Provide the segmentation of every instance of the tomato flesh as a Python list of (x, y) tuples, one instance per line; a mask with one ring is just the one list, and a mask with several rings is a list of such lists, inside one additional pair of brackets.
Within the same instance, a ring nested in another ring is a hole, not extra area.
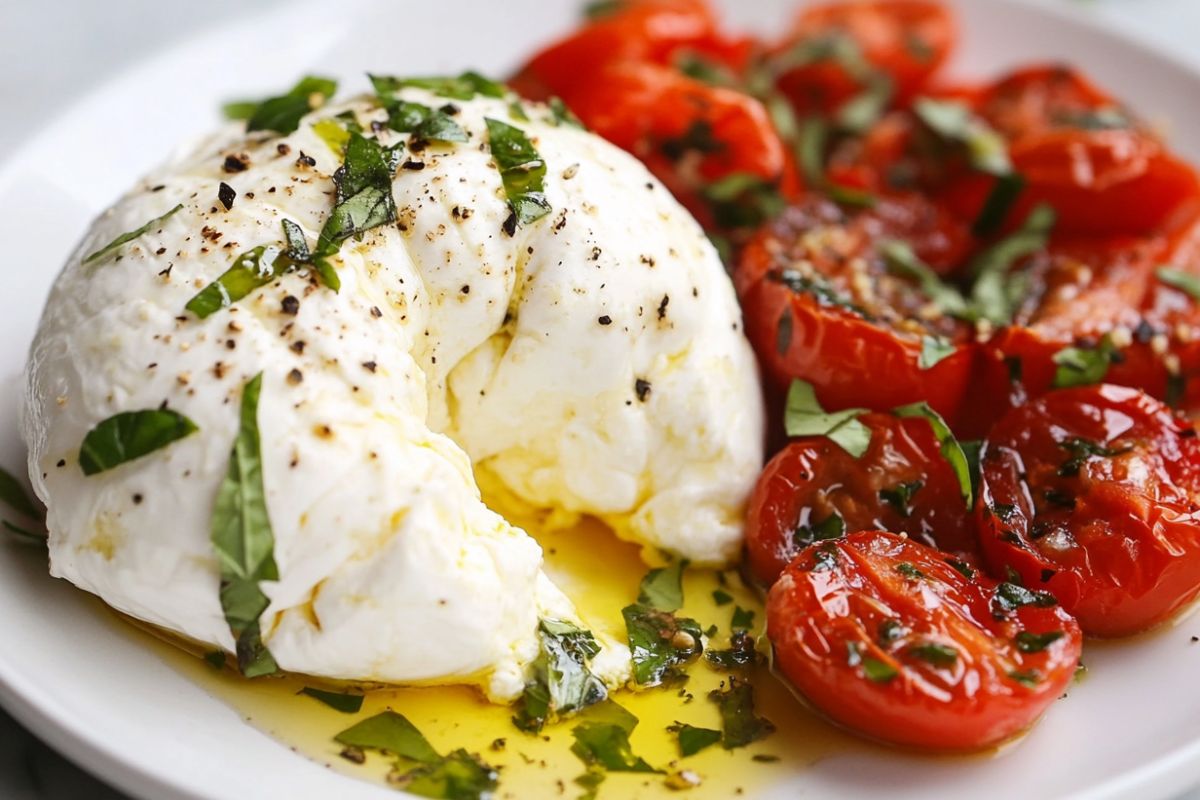
[(1107, 637), (1133, 634), (1163, 622), (1196, 597), (1200, 587), (1200, 451), (1194, 430), (1177, 419), (1166, 406), (1134, 388), (1103, 385), (1054, 392), (1016, 409), (998, 423), (984, 445), (981, 461), (982, 483), (979, 516), (981, 544), (995, 571), (1013, 570), (1031, 587), (1050, 591), (1074, 614), (1087, 634)]
[(1066, 688), (1076, 670), (1081, 650), (1080, 626), (1049, 597), (977, 575), (970, 578), (946, 562), (944, 554), (888, 532), (862, 532), (809, 547), (796, 557), (770, 591), (767, 604), (768, 630), (778, 668), (816, 708), (834, 721), (870, 737), (895, 744), (945, 751), (975, 750), (995, 745), (1027, 729)]

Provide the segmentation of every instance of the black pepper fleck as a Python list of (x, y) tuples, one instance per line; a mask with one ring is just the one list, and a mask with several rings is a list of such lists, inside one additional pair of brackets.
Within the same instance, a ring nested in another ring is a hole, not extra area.
[(298, 313), (300, 302), (294, 295), (286, 295), (281, 302), (281, 309), (284, 314), (295, 316)]
[(248, 156), (242, 155), (231, 155), (226, 157), (223, 163), (223, 170), (227, 173), (236, 173), (244, 171), (248, 168), (249, 164)]
[(511, 237), (515, 235), (517, 228), (517, 217), (515, 212), (510, 211), (510, 213), (503, 223), (502, 228), (504, 233)]
[(612, 320), (610, 316), (606, 315), (598, 317), (598, 323), (603, 326), (607, 326), (612, 324)]
[(402, 169), (410, 171), (421, 171), (425, 169), (425, 163), (421, 161), (410, 160), (406, 160), (401, 166)]
[(308, 167), (315, 167), (316, 163), (314, 158), (306, 154), (301, 150), (299, 156), (296, 161), (297, 166)]
[(218, 190), (218, 199), (227, 211), (232, 209), (237, 193), (228, 183), (220, 182)]
[(650, 395), (652, 390), (652, 386), (650, 382), (640, 378), (635, 380), (635, 392), (639, 401), (645, 402)]
[(290, 385), (297, 385), (302, 382), (303, 376), (300, 370), (294, 368), (288, 373), (287, 380)]
[(362, 363), (363, 368), (372, 373), (375, 373), (377, 369), (377, 363), (373, 360)]
[(664, 319), (666, 315), (668, 305), (670, 301), (669, 295), (664, 295), (657, 309), (657, 317), (660, 321)]

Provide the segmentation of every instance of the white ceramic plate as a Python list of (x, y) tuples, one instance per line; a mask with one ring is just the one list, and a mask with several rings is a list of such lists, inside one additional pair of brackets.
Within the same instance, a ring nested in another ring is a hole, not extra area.
[[(343, 76), (347, 86), (365, 87), (363, 71), (436, 74), (473, 66), (500, 76), (539, 42), (568, 27), (575, 18), (575, 2), (460, 0), (456, 3), (323, 2), (280, 9), (192, 41), (142, 64), (71, 108), (0, 169), (0, 238), (5, 250), (0, 316), (0, 462), (15, 472), (25, 463), (16, 428), (23, 360), (50, 282), (90, 219), (175, 145), (210, 128), (220, 100), (278, 90), (308, 69)], [(127, 638), (114, 633), (112, 619), (72, 587), (47, 577), (42, 553), (0, 542), (0, 701), (19, 720), (79, 763), (133, 794), (157, 798), (396, 798), (397, 793), (353, 781), (305, 760), (246, 724), (232, 711)], [(1135, 643), (1086, 650), (1090, 674), (1021, 745), (991, 759), (944, 760), (862, 753), (830, 757), (767, 796), (931, 798), (1126, 797), (1161, 798), (1200, 782), (1200, 646), (1189, 642), (1200, 622), (1193, 620)], [(1008, 65), (1040, 58), (1076, 62), (1150, 118), (1168, 120), (1179, 150), (1200, 160), (1200, 74), (1090, 21), (1032, 3), (959, 0), (967, 40), (957, 68), (965, 74), (988, 74)], [(782, 23), (797, 0), (725, 0), (736, 22), (769, 29)]]

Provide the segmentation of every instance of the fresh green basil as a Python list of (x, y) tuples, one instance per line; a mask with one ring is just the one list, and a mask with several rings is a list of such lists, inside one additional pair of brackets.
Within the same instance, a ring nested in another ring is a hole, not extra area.
[(599, 652), (599, 647), (591, 633), (565, 621), (544, 618), (539, 624), (539, 654), (533, 665), (533, 679), (527, 684), (513, 721), (518, 728), (530, 732), (540, 731), (547, 721), (556, 715), (564, 716), (605, 700), (608, 693), (603, 683), (589, 669), (590, 660)]
[(997, 177), (979, 213), (972, 226), (972, 234), (980, 238), (991, 236), (1000, 229), (1025, 187), (1026, 181), (1019, 173), (1011, 172)]
[(661, 773), (661, 770), (654, 768), (642, 758), (633, 753), (629, 740), (630, 731), (619, 724), (585, 723), (575, 727), (572, 732), (575, 742), (571, 750), (586, 765), (599, 767), (612, 772)]
[(775, 726), (767, 719), (756, 715), (753, 688), (750, 683), (729, 677), (727, 688), (710, 692), (709, 699), (717, 704), (722, 720), (722, 747), (729, 750), (745, 746), (766, 737), (775, 731)]
[(1090, 385), (1102, 382), (1105, 378), (1111, 365), (1119, 356), (1119, 349), (1114, 345), (1110, 336), (1106, 333), (1095, 347), (1067, 347), (1057, 352), (1052, 359), (1056, 367), (1052, 387), (1057, 388), (1066, 388)]
[(683, 606), (682, 574), (688, 563), (683, 560), (678, 560), (666, 568), (651, 569), (640, 584), (638, 603), (662, 612), (674, 612)]
[(802, 548), (807, 547), (817, 542), (840, 538), (846, 534), (846, 527), (844, 519), (837, 511), (833, 511), (817, 524), (811, 524), (811, 514), (805, 518), (803, 524), (798, 524), (793, 533), (793, 543), (796, 548)]
[(218, 491), (211, 523), (211, 542), (219, 561), (221, 578), (220, 599), (226, 620), (235, 639), (239, 669), (247, 678), (275, 673), (278, 667), (261, 638), (260, 617), (269, 605), (269, 599), (260, 588), (260, 582), (278, 580), (279, 575), (274, 556), (274, 538), (263, 485), (263, 467), (258, 420), (258, 408), (262, 382), (261, 372), (245, 384), (241, 401), (239, 429), (231, 453), (228, 471)]
[(461, 143), (469, 141), (468, 133), (445, 111), (398, 98), (395, 93), (406, 84), (395, 78), (371, 75), (370, 79), (380, 102), (389, 113), (388, 126), (393, 130), (403, 133), (412, 133), (414, 138), (420, 140)]
[(499, 170), (512, 214), (512, 221), (505, 226), (511, 235), (517, 225), (529, 224), (549, 214), (552, 208), (544, 192), (544, 181), (547, 170), (546, 165), (529, 139), (521, 129), (492, 118), (485, 118), (493, 161)]
[(908, 653), (936, 667), (945, 668), (953, 667), (958, 661), (958, 652), (955, 648), (938, 643), (929, 642), (910, 647)]
[(755, 612), (751, 610), (742, 608), (741, 606), (736, 606), (732, 614), (730, 626), (732, 631), (736, 632), (741, 631), (749, 631), (753, 626)]
[(656, 686), (677, 675), (676, 668), (695, 659), (703, 651), (702, 630), (695, 620), (688, 618), (677, 618), (672, 614), (635, 604), (625, 607), (622, 611), (627, 631), (627, 638), (632, 658), (634, 679), (640, 686)]
[(198, 428), (191, 420), (175, 411), (163, 408), (119, 413), (104, 420), (91, 429), (84, 438), (79, 455), (79, 463), (85, 475), (91, 476), (142, 457), (196, 432)]
[(923, 580), (927, 578), (927, 575), (910, 563), (906, 562), (901, 562), (895, 566), (895, 571), (903, 575), (911, 580)]
[(264, 130), (286, 135), (295, 131), (303, 117), (322, 105), (337, 92), (337, 82), (327, 78), (308, 76), (303, 78), (285, 94), (256, 102), (244, 101), (227, 104), (224, 109), (227, 116), (238, 119), (246, 119), (248, 132)]
[(1005, 140), (983, 120), (972, 113), (966, 104), (951, 100), (936, 100), (923, 96), (914, 102), (913, 109), (918, 118), (931, 130), (945, 141), (964, 147), (971, 165), (979, 171), (995, 175), (1002, 175), (1013, 171)]
[(120, 235), (103, 247), (83, 258), (82, 263), (86, 265), (95, 262), (116, 251), (129, 242), (141, 237), (166, 221), (183, 208), (183, 204), (179, 204), (164, 214), (151, 220), (142, 226), (132, 231)]
[[(396, 78), (385, 78), (391, 91), (406, 87), (425, 89), (441, 96), (466, 101), (478, 96), (502, 99), (508, 95), (506, 87), (502, 84), (473, 71), (467, 71), (456, 77), (423, 77), (402, 79)], [(373, 83), (376, 78), (372, 76)]]
[[(1127, 445), (1111, 447), (1096, 441), (1080, 437), (1069, 437), (1063, 441), (1058, 443), (1059, 447), (1067, 451), (1069, 458), (1061, 464), (1057, 471), (1057, 475), (1061, 477), (1074, 477), (1078, 475), (1084, 463), (1091, 457), (1110, 458), (1126, 454), (1133, 449), (1133, 445)], [(1069, 507), (1074, 506), (1073, 500)]]
[(884, 72), (877, 72), (868, 77), (862, 90), (847, 101), (837, 110), (836, 121), (839, 128), (848, 133), (858, 135), (864, 134), (877, 123), (886, 110), (894, 95), (894, 86), (892, 81)]
[(721, 731), (697, 727), (687, 724), (677, 725), (676, 733), (680, 755), (685, 758), (696, 754), (721, 741), (722, 737)]
[(299, 693), (317, 700), (326, 705), (342, 713), (353, 714), (361, 710), (364, 700), (364, 695), (329, 691), (311, 687), (304, 687)]
[(1025, 671), (1010, 671), (1007, 677), (1022, 685), (1031, 688), (1036, 688), (1039, 684), (1041, 680), (1041, 676), (1039, 672), (1035, 670), (1027, 670)]
[(1164, 266), (1157, 269), (1156, 274), (1157, 279), (1164, 284), (1184, 292), (1194, 300), (1200, 300), (1200, 276), (1186, 271)]
[(789, 389), (785, 411), (785, 430), (789, 437), (814, 436), (826, 436), (855, 458), (861, 457), (868, 449), (871, 439), (871, 430), (857, 419), (862, 414), (866, 413), (866, 409), (848, 409), (831, 413), (824, 411), (817, 400), (813, 386), (805, 381), (794, 380)]
[(754, 639), (746, 630), (737, 629), (730, 638), (730, 648), (722, 650), (706, 650), (704, 654), (706, 662), (715, 668), (728, 671), (739, 670), (752, 666), (758, 662), (758, 655)]
[(1039, 634), (1023, 631), (1017, 634), (1014, 640), (1019, 651), (1026, 653), (1035, 653), (1044, 651), (1050, 644), (1061, 639), (1065, 635), (1063, 631), (1052, 631)]
[(43, 514), (28, 494), (20, 481), (6, 470), (0, 467), (0, 500), (11, 509), (31, 519), (40, 519)]
[(230, 267), (214, 281), (206, 286), (190, 299), (184, 308), (202, 319), (237, 302), (258, 289), (274, 281), (286, 273), (295, 269), (296, 265), (281, 248), (274, 244), (256, 247), (238, 256)]
[(999, 584), (994, 592), (990, 605), (993, 616), (999, 619), (1005, 619), (1013, 612), (1022, 607), (1031, 606), (1046, 608), (1058, 605), (1056, 598), (1048, 592), (1040, 591), (1032, 591), (1014, 582), (1008, 581)]
[(957, 349), (952, 343), (941, 337), (924, 335), (921, 339), (921, 350), (918, 360), (918, 367), (923, 370), (929, 369), (955, 353)]
[(861, 666), (863, 677), (874, 683), (885, 684), (898, 677), (899, 673), (895, 667), (888, 663), (873, 657), (863, 654), (864, 645), (857, 642), (848, 642), (847, 646), (848, 652), (847, 662), (849, 666), (856, 667)]
[(1029, 214), (1019, 229), (976, 256), (967, 267), (967, 271), (974, 279), (971, 292), (971, 304), (976, 318), (986, 319), (997, 325), (1010, 325), (1027, 285), (1027, 276), (1023, 271), (1013, 271), (1013, 266), (1021, 259), (1045, 248), (1057, 218), (1053, 208), (1046, 204), (1039, 204)]
[(717, 589), (712, 592), (713, 602), (718, 606), (726, 605), (733, 602), (733, 597), (728, 593), (720, 589)]
[(404, 716), (391, 710), (387, 710), (347, 728), (335, 736), (335, 741), (343, 745), (385, 752), (394, 756), (424, 763), (435, 763), (440, 757), (438, 753), (414, 725)]
[(967, 304), (961, 293), (955, 288), (943, 282), (936, 272), (919, 258), (908, 243), (896, 240), (885, 240), (879, 244), (878, 249), (889, 272), (915, 282), (919, 291), (944, 313), (953, 316), (963, 316), (967, 314)]
[[(818, 274), (806, 275), (792, 269), (769, 272), (766, 279), (782, 284), (794, 293), (810, 295), (820, 306), (837, 308), (854, 314), (870, 322), (873, 318), (860, 306), (837, 290), (825, 277)], [(792, 321), (789, 311), (784, 314), (789, 324), (788, 340), (790, 344), (791, 330), (790, 325)]]
[(477, 756), (459, 748), (431, 763), (422, 764), (414, 769), (393, 774), (388, 777), (389, 785), (408, 794), (439, 800), (491, 800), (499, 782), (499, 772)]
[(900, 418), (912, 418), (921, 417), (927, 420), (940, 446), (941, 455), (950, 465), (958, 481), (963, 499), (969, 509), (973, 504), (974, 490), (969, 463), (962, 447), (942, 417), (924, 401), (895, 408), (893, 413)]
[(892, 487), (879, 490), (878, 494), (881, 500), (894, 508), (903, 518), (908, 518), (912, 512), (912, 500), (916, 493), (925, 486), (924, 481), (919, 479), (911, 481), (899, 483)]

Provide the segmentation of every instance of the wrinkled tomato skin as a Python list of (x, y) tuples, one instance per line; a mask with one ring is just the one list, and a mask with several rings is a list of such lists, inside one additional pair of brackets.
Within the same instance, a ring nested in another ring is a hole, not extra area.
[[(890, 0), (886, 2), (826, 3), (805, 8), (797, 20), (792, 36), (777, 50), (785, 52), (801, 43), (835, 35), (846, 35), (857, 44), (867, 62), (892, 80), (898, 101), (904, 102), (919, 93), (946, 61), (955, 44), (957, 36), (956, 22), (944, 4), (923, 0)], [(778, 85), (801, 113), (832, 111), (863, 88), (840, 66), (826, 60), (794, 69), (782, 75)]]
[[(767, 464), (751, 496), (746, 525), (747, 560), (756, 578), (769, 587), (802, 548), (795, 533), (801, 525), (817, 525), (835, 513), (842, 519), (846, 531), (885, 529), (903, 533), (965, 561), (978, 563), (973, 514), (966, 506), (957, 480), (948, 462), (940, 455), (939, 445), (926, 419), (901, 419), (889, 414), (865, 414), (858, 418), (872, 433), (870, 446), (860, 458), (853, 457), (827, 437), (795, 439)], [(893, 494), (890, 503), (881, 493), (920, 483), (905, 501)]]
[[(1109, 384), (1055, 392), (1015, 410), (997, 424), (983, 449), (981, 499), (978, 508), (981, 544), (994, 571), (1014, 570), (1029, 588), (1049, 591), (1077, 618), (1086, 634), (1101, 637), (1126, 636), (1146, 630), (1170, 618), (1200, 593), (1200, 454), (1194, 430), (1177, 419), (1165, 405), (1134, 389)], [(1076, 461), (1070, 442), (1087, 442), (1104, 450)]]
[(1117, 103), (1108, 93), (1096, 86), (1073, 68), (1055, 64), (1037, 64), (1013, 72), (983, 89), (975, 101), (976, 112), (1007, 139), (1012, 140), (1062, 127), (1074, 127), (1070, 122), (1081, 115), (1105, 109), (1117, 109)]
[[(772, 385), (783, 389), (795, 378), (812, 383), (823, 406), (829, 410), (857, 407), (886, 411), (903, 404), (924, 401), (949, 420), (955, 418), (965, 390), (977, 348), (973, 342), (961, 342), (952, 354), (925, 370), (919, 364), (922, 346), (920, 337), (903, 335), (888, 326), (868, 320), (852, 312), (820, 303), (812, 295), (797, 293), (770, 276), (777, 265), (779, 244), (796, 238), (803, 226), (803, 213), (789, 211), (762, 230), (743, 248), (734, 277), (743, 306), (746, 332)], [(914, 238), (904, 233), (895, 233), (895, 238)]]
[[(1071, 682), (1081, 651), (1080, 627), (1059, 607), (1024, 605), (997, 618), (990, 609), (997, 583), (979, 575), (970, 580), (947, 564), (938, 552), (889, 533), (865, 532), (807, 548), (791, 563), (767, 596), (767, 633), (774, 647), (775, 665), (809, 702), (833, 721), (876, 740), (934, 751), (972, 751), (995, 745), (1029, 728)], [(954, 662), (938, 667), (916, 656), (913, 649), (933, 643), (955, 650)], [(1019, 633), (1061, 635), (1039, 652), (1022, 652), (1013, 641)], [(867, 657), (892, 668), (897, 674), (887, 681), (871, 680), (862, 663)], [(886, 620), (894, 620), (903, 630), (895, 638), (882, 636)], [(921, 574), (910, 577), (897, 569), (904, 563)], [(1027, 686), (1011, 675), (1037, 675)], [(857, 665), (850, 647), (858, 649)]]
[(557, 95), (565, 100), (581, 87), (593, 82), (595, 75), (611, 64), (628, 60), (667, 65), (681, 49), (716, 49), (720, 41), (714, 16), (704, 0), (631, 0), (612, 13), (584, 25), (567, 37), (551, 45), (533, 57), (519, 73), (510, 80), (510, 85), (523, 96), (535, 100), (545, 100)]

